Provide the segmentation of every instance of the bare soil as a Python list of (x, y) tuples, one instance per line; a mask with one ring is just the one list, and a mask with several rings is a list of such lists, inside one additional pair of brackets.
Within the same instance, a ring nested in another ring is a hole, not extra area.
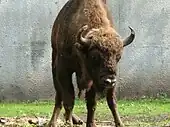
[[(0, 127), (46, 127), (47, 123), (48, 123), (49, 119), (45, 118), (40, 117), (42, 118), (28, 117), (22, 117), (10, 118), (4, 117), (6, 118), (0, 118)], [(100, 127), (113, 127), (113, 123), (110, 121), (104, 121), (102, 122), (96, 122), (97, 126)], [(57, 121), (59, 126), (62, 127), (66, 127), (66, 126), (62, 120), (60, 119)], [(85, 127), (85, 123), (82, 125), (75, 125), (75, 127)]]
[[(165, 114), (164, 115), (151, 117), (136, 116), (130, 117), (123, 117), (122, 119), (125, 125), (125, 127), (170, 127), (170, 116)], [(12, 117), (14, 118), (8, 117), (3, 117), (5, 118), (0, 118), (0, 127), (45, 127), (49, 121), (50, 120), (44, 117)], [(114, 122), (112, 121), (108, 121), (96, 120), (97, 127), (114, 127)], [(66, 126), (62, 120), (60, 118), (58, 121), (59, 126), (62, 127), (66, 127)], [(74, 127), (85, 127), (85, 123), (82, 125), (77, 125)], [(83, 117), (85, 116), (81, 117), (84, 122), (85, 117)]]

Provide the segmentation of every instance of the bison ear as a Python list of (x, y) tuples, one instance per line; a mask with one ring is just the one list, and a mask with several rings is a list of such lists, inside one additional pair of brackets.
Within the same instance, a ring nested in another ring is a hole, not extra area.
[(135, 37), (135, 32), (129, 25), (129, 29), (131, 30), (131, 33), (127, 38), (123, 40), (123, 47), (124, 47), (132, 43)]
[(74, 44), (75, 48), (80, 50), (82, 47), (82, 45), (78, 43), (76, 43)]
[(74, 45), (76, 49), (82, 52), (82, 53), (86, 53), (88, 51), (89, 47), (90, 46), (79, 44), (81, 43), (75, 43)]

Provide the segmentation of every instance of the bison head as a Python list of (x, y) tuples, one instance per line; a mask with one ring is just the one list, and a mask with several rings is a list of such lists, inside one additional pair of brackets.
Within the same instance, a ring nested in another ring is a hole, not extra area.
[(121, 59), (123, 48), (124, 47), (128, 45), (133, 41), (135, 37), (135, 33), (131, 27), (129, 27), (131, 31), (131, 35), (125, 39), (123, 41), (120, 37), (112, 27), (105, 28), (93, 29), (88, 30), (88, 26), (86, 25), (79, 30), (77, 37), (76, 49), (78, 49), (81, 54), (80, 56), (84, 63), (87, 71), (89, 75), (92, 79), (97, 89), (103, 91), (104, 88), (110, 88), (115, 86), (116, 82), (116, 75), (117, 65), (120, 59)]

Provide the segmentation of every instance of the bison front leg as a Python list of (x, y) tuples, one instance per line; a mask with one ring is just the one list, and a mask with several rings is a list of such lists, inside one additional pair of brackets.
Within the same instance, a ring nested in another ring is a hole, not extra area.
[(107, 92), (107, 103), (112, 113), (114, 118), (115, 124), (116, 127), (124, 127), (124, 126), (120, 118), (117, 107), (116, 101), (115, 88), (111, 88), (113, 89), (109, 89)]
[(96, 108), (96, 94), (94, 88), (93, 87), (88, 91), (86, 93), (86, 99), (87, 113), (87, 118), (86, 127), (96, 127), (96, 125), (94, 121), (94, 115)]

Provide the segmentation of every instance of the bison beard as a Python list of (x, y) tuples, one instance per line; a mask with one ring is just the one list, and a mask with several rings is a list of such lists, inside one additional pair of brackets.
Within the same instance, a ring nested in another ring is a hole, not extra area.
[(72, 83), (72, 75), (75, 71), (77, 75), (78, 87), (80, 92), (85, 89), (86, 91), (85, 99), (86, 97), (87, 115), (87, 120), (86, 127), (95, 127), (94, 119), (94, 115), (96, 107), (96, 96), (97, 92), (101, 93), (105, 88), (106, 94), (106, 98), (108, 106), (113, 115), (116, 127), (123, 127), (123, 124), (120, 118), (117, 107), (116, 102), (115, 90), (116, 80), (116, 71), (117, 65), (121, 57), (124, 47), (132, 43), (135, 37), (135, 33), (130, 26), (131, 34), (126, 39), (122, 40), (121, 38), (114, 28), (111, 15), (108, 10), (106, 4), (106, 0), (69, 0), (64, 6), (59, 13), (53, 25), (52, 33), (51, 37), (52, 53), (52, 72), (54, 87), (56, 91), (55, 105), (51, 119), (48, 125), (50, 127), (57, 127), (57, 120), (61, 110), (63, 106), (65, 110), (65, 117), (66, 123), (73, 127), (73, 124), (82, 124), (82, 122), (72, 113), (74, 105), (75, 98), (74, 87)]

